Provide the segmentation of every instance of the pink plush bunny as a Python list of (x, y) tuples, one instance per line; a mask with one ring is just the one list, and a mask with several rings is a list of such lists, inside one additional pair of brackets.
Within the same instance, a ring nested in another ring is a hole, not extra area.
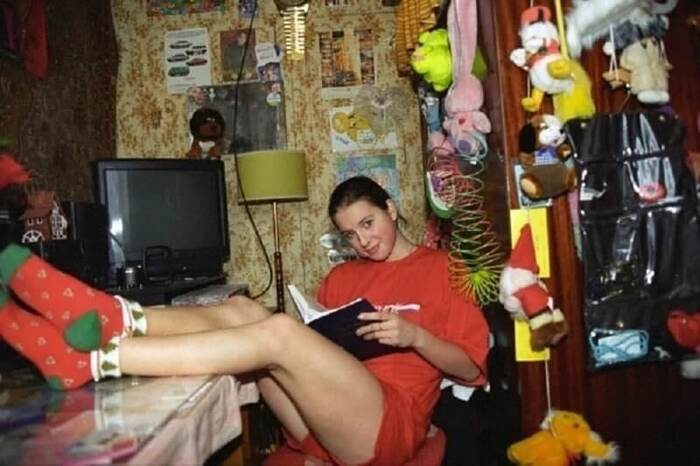
[(449, 140), (459, 154), (475, 157), (485, 155), (487, 148), (485, 134), (491, 132), (491, 125), (489, 119), (480, 109), (483, 104), (484, 97), (481, 82), (471, 73), (476, 50), (477, 32), (477, 13), (476, 0), (453, 0), (450, 4), (448, 11), (447, 24), (453, 59), (452, 71), (453, 75), (453, 81), (445, 99), (445, 107), (446, 117), (442, 127), (447, 131)]

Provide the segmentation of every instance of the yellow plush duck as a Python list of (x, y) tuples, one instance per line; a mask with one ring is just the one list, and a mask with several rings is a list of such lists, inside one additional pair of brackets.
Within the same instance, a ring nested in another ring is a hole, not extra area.
[(589, 425), (581, 415), (573, 412), (555, 410), (550, 413), (541, 425), (541, 430), (529, 437), (513, 444), (509, 447), (507, 452), (509, 460), (518, 466), (567, 466), (585, 455), (587, 464), (603, 464), (616, 462), (619, 458), (619, 447), (613, 443), (604, 443), (598, 434), (590, 429)]

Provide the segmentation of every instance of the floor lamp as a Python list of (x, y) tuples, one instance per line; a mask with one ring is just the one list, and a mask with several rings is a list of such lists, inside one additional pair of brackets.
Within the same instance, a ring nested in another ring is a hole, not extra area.
[(284, 285), (282, 258), (279, 243), (279, 230), (277, 208), (279, 202), (299, 201), (308, 199), (308, 193), (305, 169), (305, 153), (300, 151), (276, 150), (265, 150), (237, 154), (237, 166), (242, 194), (239, 199), (249, 204), (272, 203), (273, 213), (274, 255), (274, 271), (276, 284), (277, 312), (285, 312)]

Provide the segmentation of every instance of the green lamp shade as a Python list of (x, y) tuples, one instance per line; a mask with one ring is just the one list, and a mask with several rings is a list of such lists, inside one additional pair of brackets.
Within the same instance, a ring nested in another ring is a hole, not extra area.
[(304, 200), (308, 198), (308, 193), (305, 169), (305, 154), (301, 151), (271, 150), (265, 150), (237, 154), (237, 167), (239, 171), (240, 183), (244, 196), (239, 192), (239, 202), (263, 202)]

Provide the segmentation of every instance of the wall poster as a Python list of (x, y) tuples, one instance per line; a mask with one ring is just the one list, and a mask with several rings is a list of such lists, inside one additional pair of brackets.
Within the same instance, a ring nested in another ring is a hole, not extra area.
[(224, 11), (225, 5), (224, 0), (194, 0), (184, 1), (162, 0), (147, 0), (147, 16), (176, 15), (203, 13), (217, 11)]
[(318, 34), (321, 59), (321, 73), (322, 98), (327, 99), (347, 98), (353, 96), (357, 91), (357, 87), (366, 84), (373, 85), (376, 81), (376, 66), (374, 58), (374, 40), (372, 31), (368, 29), (357, 29), (353, 30), (339, 30), (322, 32)]
[(370, 177), (384, 188), (389, 194), (398, 206), (400, 202), (398, 172), (396, 166), (396, 154), (368, 155), (355, 154), (350, 156), (342, 155), (337, 155), (335, 160), (336, 176), (336, 184), (354, 176), (362, 175)]
[[(186, 102), (186, 113), (189, 119), (194, 111), (202, 107), (212, 108), (220, 112), (226, 123), (224, 135), (224, 153), (228, 154), (258, 150), (277, 149), (286, 148), (287, 140), (283, 82), (257, 82), (241, 83), (238, 95), (238, 105), (235, 104), (236, 94), (236, 86), (231, 84), (224, 85), (195, 87), (188, 90), (188, 98)], [(237, 113), (235, 142), (233, 138), (233, 132), (234, 110), (237, 106)], [(189, 136), (189, 127), (186, 132)]]

